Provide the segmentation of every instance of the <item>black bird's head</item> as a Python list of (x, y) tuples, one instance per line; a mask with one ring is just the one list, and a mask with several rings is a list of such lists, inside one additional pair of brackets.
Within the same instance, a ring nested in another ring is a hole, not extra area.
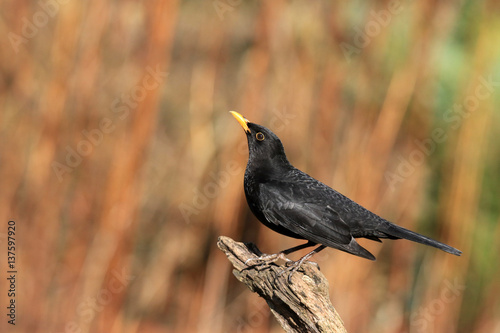
[(250, 122), (240, 114), (234, 111), (230, 111), (243, 128), (246, 134), (249, 150), (249, 156), (248, 167), (250, 168), (254, 166), (263, 169), (262, 172), (270, 167), (277, 170), (281, 167), (289, 167), (290, 165), (286, 157), (283, 145), (278, 137), (269, 129), (263, 126)]

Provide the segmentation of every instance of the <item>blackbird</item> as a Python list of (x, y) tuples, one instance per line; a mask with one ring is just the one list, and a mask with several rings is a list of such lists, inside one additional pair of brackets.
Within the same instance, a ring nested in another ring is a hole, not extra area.
[[(394, 224), (378, 216), (330, 187), (292, 166), (287, 158), (281, 141), (272, 131), (263, 126), (250, 122), (237, 112), (230, 111), (246, 132), (249, 151), (249, 156), (244, 178), (244, 190), (247, 202), (251, 210), (258, 220), (271, 229), (281, 234), (298, 239), (306, 239), (307, 243), (270, 255), (253, 258), (247, 261), (275, 261), (280, 258), (288, 261), (290, 273), (289, 279), (305, 260), (327, 247), (333, 248), (371, 260), (376, 260), (370, 252), (358, 244), (355, 238), (365, 238), (379, 242), (383, 239), (405, 239), (434, 247), (460, 257), (461, 251), (442, 243)], [(297, 261), (288, 260), (284, 255), (319, 244), (318, 247)]]

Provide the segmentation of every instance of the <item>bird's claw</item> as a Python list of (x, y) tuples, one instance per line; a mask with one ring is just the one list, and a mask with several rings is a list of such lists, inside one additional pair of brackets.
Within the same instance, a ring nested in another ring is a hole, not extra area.
[(282, 276), (284, 273), (289, 272), (290, 272), (287, 278), (288, 283), (289, 283), (293, 282), (291, 280), (293, 275), (301, 266), (302, 262), (298, 261), (292, 261), (292, 263), (287, 263), (287, 267), (282, 270), (278, 274), (278, 276)]
[(299, 260), (295, 261), (289, 260), (286, 264), (287, 267), (282, 270), (282, 271), (278, 273), (278, 276), (280, 276), (287, 272), (290, 272), (287, 279), (288, 282), (291, 283), (291, 279), (293, 274), (298, 271), (304, 262), (307, 262), (314, 265), (319, 270), (320, 268), (318, 263), (312, 261), (306, 260)]
[(249, 266), (253, 262), (260, 262), (255, 264), (256, 265), (261, 265), (271, 263), (273, 263), (281, 259), (287, 262), (293, 262), (293, 261), (286, 257), (284, 253), (281, 252), (276, 254), (262, 255), (264, 256), (250, 258), (245, 261), (245, 265)]
[(306, 262), (313, 265), (319, 270), (320, 270), (320, 267), (318, 263), (313, 261), (306, 260), (301, 263), (300, 262), (300, 260), (295, 261), (291, 260), (289, 260), (284, 264), (288, 267), (296, 265), (299, 263), (301, 264), (305, 262)]
[[(290, 272), (287, 279), (288, 283), (291, 283), (291, 279), (293, 274), (301, 267), (304, 262), (308, 262), (316, 266), (319, 271), (319, 265), (315, 262), (307, 260), (311, 255), (312, 253), (301, 258), (300, 260), (294, 261), (286, 257), (283, 252), (280, 252), (276, 254), (270, 254), (257, 257), (250, 258), (245, 261), (245, 265), (250, 266), (261, 266), (266, 264), (273, 263), (281, 259), (285, 261), (286, 268), (284, 268), (277, 274), (280, 276), (287, 272)], [(258, 262), (256, 263), (252, 265), (252, 262)]]

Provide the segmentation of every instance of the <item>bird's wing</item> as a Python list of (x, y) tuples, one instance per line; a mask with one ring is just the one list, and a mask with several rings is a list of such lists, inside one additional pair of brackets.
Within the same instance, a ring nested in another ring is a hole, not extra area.
[(319, 189), (312, 187), (308, 188), (303, 186), (298, 187), (292, 182), (270, 182), (260, 184), (259, 188), (261, 201), (261, 208), (264, 215), (268, 221), (292, 231), (308, 240), (357, 255), (368, 259), (375, 260), (374, 256), (358, 244), (353, 237), (349, 226), (345, 223), (341, 217), (331, 206), (324, 203), (324, 193)]

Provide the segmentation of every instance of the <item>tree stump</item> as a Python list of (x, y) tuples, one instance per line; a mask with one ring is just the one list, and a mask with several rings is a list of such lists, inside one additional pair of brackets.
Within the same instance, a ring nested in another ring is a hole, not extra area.
[(234, 267), (233, 273), (239, 281), (247, 285), (249, 289), (265, 299), (275, 317), (286, 332), (299, 332), (303, 333), (314, 332), (346, 332), (340, 317), (330, 302), (328, 282), (316, 265), (306, 261), (292, 277), (292, 283), (288, 283), (288, 271), (282, 275), (278, 274), (287, 266), (273, 263), (266, 263), (262, 265), (246, 265), (245, 260), (263, 255), (254, 244), (236, 242), (228, 237), (220, 236), (217, 245), (226, 255)]

